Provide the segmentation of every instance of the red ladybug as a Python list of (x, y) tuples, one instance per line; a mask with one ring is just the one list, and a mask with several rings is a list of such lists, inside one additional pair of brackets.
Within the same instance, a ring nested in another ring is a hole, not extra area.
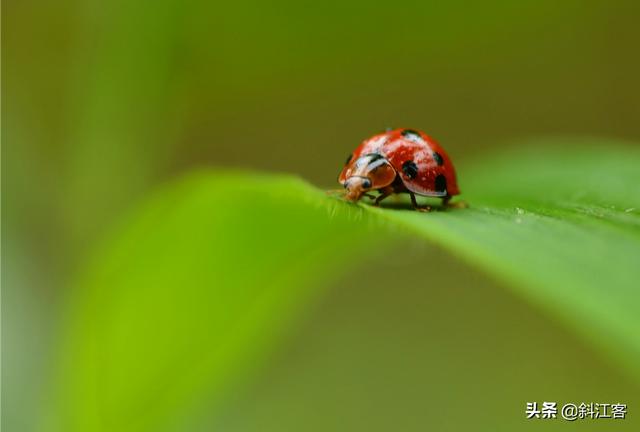
[[(374, 205), (378, 205), (385, 198), (394, 193), (409, 193), (414, 208), (419, 209), (414, 195), (441, 197), (445, 206), (453, 196), (459, 193), (454, 166), (446, 153), (435, 140), (424, 133), (413, 129), (393, 129), (374, 136), (362, 142), (348, 158), (338, 180), (346, 190), (346, 199), (355, 202), (363, 196), (375, 198)], [(377, 189), (381, 194), (375, 197), (366, 193)]]

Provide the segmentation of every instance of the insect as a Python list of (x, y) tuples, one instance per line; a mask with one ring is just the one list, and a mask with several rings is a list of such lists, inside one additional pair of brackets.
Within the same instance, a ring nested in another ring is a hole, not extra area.
[[(443, 148), (432, 138), (417, 129), (389, 129), (363, 141), (347, 159), (338, 180), (346, 189), (345, 198), (354, 203), (364, 196), (371, 198), (376, 206), (384, 199), (393, 193), (409, 193), (413, 209), (429, 211), (429, 207), (419, 207), (415, 195), (434, 197), (441, 197), (444, 205), (448, 204), (452, 196), (459, 194), (454, 166)], [(368, 193), (375, 190), (380, 194), (376, 197)]]

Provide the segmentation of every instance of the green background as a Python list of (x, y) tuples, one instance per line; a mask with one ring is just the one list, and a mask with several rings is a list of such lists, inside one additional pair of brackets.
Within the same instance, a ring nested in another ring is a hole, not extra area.
[[(100, 242), (110, 238), (123, 215), (162, 184), (200, 167), (234, 167), (294, 173), (321, 187), (331, 189), (345, 156), (363, 139), (387, 126), (421, 128), (439, 139), (456, 163), (467, 164), (501, 147), (518, 147), (522, 137), (581, 135), (612, 137), (633, 148), (640, 139), (639, 7), (635, 1), (505, 1), (397, 2), (376, 5), (366, 1), (309, 3), (293, 2), (121, 1), (4, 1), (2, 54), (3, 214), (3, 426), (8, 430), (37, 430), (51, 403), (66, 297)], [(165, 427), (169, 430), (240, 430), (456, 430), (475, 427), (485, 430), (542, 427), (523, 420), (526, 401), (629, 402), (630, 420), (617, 427), (632, 427), (633, 401), (640, 401), (638, 386), (610, 360), (570, 332), (553, 317), (514, 296), (502, 284), (469, 268), (444, 250), (402, 237), (400, 243), (349, 259), (347, 272), (331, 275), (327, 293), (302, 312), (279, 345), (254, 363), (251, 375), (230, 385), (223, 400), (190, 403), (191, 412)], [(603, 429), (611, 423), (581, 422), (579, 428)], [(459, 172), (461, 189), (474, 180)], [(572, 428), (559, 420), (547, 427)], [(416, 272), (426, 284), (415, 286)]]

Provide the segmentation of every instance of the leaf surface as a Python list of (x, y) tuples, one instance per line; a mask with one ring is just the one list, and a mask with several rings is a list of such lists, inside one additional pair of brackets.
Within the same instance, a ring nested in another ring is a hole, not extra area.
[[(500, 279), (523, 298), (548, 311), (623, 366), (636, 379), (640, 378), (640, 190), (640, 152), (630, 148), (595, 145), (562, 152), (562, 141), (492, 157), (458, 169), (466, 208), (438, 209), (430, 213), (414, 212), (401, 200), (378, 209), (365, 203), (354, 205), (331, 196), (297, 178), (241, 172), (198, 172), (160, 191), (124, 222), (86, 271), (68, 303), (67, 344), (61, 347), (60, 392), (52, 423), (65, 430), (156, 430), (197, 402), (203, 394), (222, 396), (227, 385), (250, 368), (260, 354), (269, 350), (288, 323), (336, 272), (345, 271), (365, 253), (379, 253), (387, 242), (418, 235)], [(420, 274), (436, 271), (426, 263)]]

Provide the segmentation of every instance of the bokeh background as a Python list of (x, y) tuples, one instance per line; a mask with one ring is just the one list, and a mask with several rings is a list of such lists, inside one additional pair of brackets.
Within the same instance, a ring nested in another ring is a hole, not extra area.
[[(385, 2), (350, 1), (298, 2), (290, 0), (233, 2), (160, 0), (152, 1), (7, 0), (2, 15), (2, 81), (3, 327), (3, 426), (8, 430), (34, 430), (36, 413), (47, 403), (47, 391), (64, 294), (91, 252), (126, 211), (160, 185), (199, 166), (238, 167), (294, 173), (322, 187), (332, 187), (345, 157), (362, 139), (388, 126), (421, 128), (440, 140), (454, 160), (469, 160), (495, 148), (515, 145), (523, 137), (565, 134), (606, 136), (634, 143), (640, 141), (640, 58), (638, 54), (640, 7), (636, 1), (405, 1)], [(404, 244), (404, 261), (391, 263), (383, 253), (336, 279), (327, 297), (308, 311), (279, 350), (215, 412), (196, 406), (190, 423), (176, 430), (335, 430), (423, 430), (425, 425), (441, 430), (462, 425), (522, 427), (523, 405), (528, 400), (558, 399), (639, 401), (637, 385), (626, 380), (613, 365), (566, 332), (557, 322), (514, 298), (497, 283), (467, 268), (440, 250)], [(410, 269), (427, 260), (434, 263), (433, 292), (411, 289)], [(378, 278), (359, 278), (368, 268), (389, 268), (408, 278), (390, 291), (383, 271)], [(441, 357), (423, 348), (425, 338), (437, 346)]]

